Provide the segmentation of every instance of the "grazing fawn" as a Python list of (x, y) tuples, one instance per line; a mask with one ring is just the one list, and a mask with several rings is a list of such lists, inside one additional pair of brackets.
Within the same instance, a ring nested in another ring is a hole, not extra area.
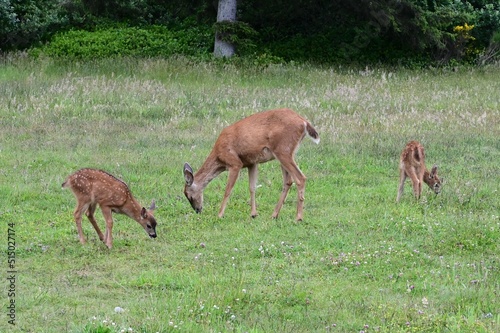
[[(82, 215), (84, 212), (96, 231), (101, 241), (103, 241), (110, 250), (112, 247), (112, 230), (113, 224), (112, 213), (117, 213), (124, 214), (135, 220), (141, 225), (151, 238), (157, 238), (156, 227), (157, 223), (152, 213), (155, 208), (154, 200), (149, 209), (142, 207), (133, 196), (127, 185), (119, 179), (104, 171), (95, 169), (85, 168), (70, 175), (62, 185), (63, 188), (70, 188), (75, 196), (77, 201), (77, 205), (74, 211), (74, 217), (76, 224), (80, 241), (84, 245), (86, 241), (81, 227)], [(94, 215), (97, 205), (100, 207), (105, 220), (106, 225), (105, 234), (103, 235), (97, 224)]]
[(413, 187), (413, 191), (416, 198), (419, 199), (422, 192), (422, 183), (425, 182), (437, 195), (441, 190), (441, 181), (438, 176), (437, 171), (437, 165), (433, 166), (430, 172), (427, 169), (425, 165), (425, 155), (424, 148), (418, 141), (412, 141), (407, 144), (400, 157), (400, 163), (399, 167), (400, 171), (400, 180), (398, 193), (396, 201), (399, 202), (404, 190), (404, 183), (407, 177), (411, 179)]
[(233, 124), (223, 129), (215, 143), (214, 147), (200, 169), (194, 174), (189, 164), (185, 163), (183, 171), (185, 180), (184, 193), (194, 210), (198, 213), (202, 212), (203, 202), (203, 192), (208, 183), (224, 171), (229, 171), (227, 184), (218, 217), (223, 217), (230, 194), (242, 168), (248, 168), (251, 203), (251, 217), (257, 216), (255, 194), (258, 171), (257, 167), (259, 163), (264, 163), (276, 159), (281, 163), (283, 179), (283, 186), (281, 195), (273, 213), (272, 217), (277, 218), (291, 186), (295, 181), (298, 191), (297, 212), (296, 217), (298, 221), (302, 220), (306, 178), (294, 161), (294, 157), (304, 136), (309, 135), (315, 143), (319, 143), (320, 139), (318, 133), (309, 122), (290, 109), (278, 109), (256, 113)]

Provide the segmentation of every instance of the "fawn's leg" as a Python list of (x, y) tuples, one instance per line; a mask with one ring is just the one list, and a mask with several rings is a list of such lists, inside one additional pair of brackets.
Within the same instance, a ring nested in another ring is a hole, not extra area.
[(87, 217), (93, 226), (97, 233), (101, 241), (104, 241), (104, 236), (99, 228), (94, 215), (97, 205), (95, 204), (91, 204), (86, 212)]
[(76, 225), (79, 237), (81, 244), (85, 244), (86, 242), (85, 237), (83, 233), (82, 226), (82, 214), (88, 209), (89, 205), (82, 202), (78, 202), (77, 206), (74, 211), (74, 218)]
[(112, 226), (113, 228), (112, 212), (110, 208), (101, 206), (101, 210), (105, 220), (106, 226), (106, 228), (104, 238), (104, 242), (109, 249), (113, 248), (112, 247)]
[(411, 179), (413, 188), (414, 196), (418, 199), (420, 198), (421, 188), (421, 181), (417, 176), (416, 171), (413, 169), (411, 169), (409, 175), (409, 176)]
[(400, 169), (400, 180), (397, 197), (396, 202), (399, 202), (401, 197), (402, 197), (404, 190), (404, 184), (407, 177), (405, 172), (404, 169)]

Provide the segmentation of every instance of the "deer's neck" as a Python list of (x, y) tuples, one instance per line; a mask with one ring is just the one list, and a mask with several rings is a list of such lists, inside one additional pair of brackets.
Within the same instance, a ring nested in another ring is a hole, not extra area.
[(425, 168), (423, 179), (424, 182), (430, 186), (431, 186), (430, 177), (430, 172), (426, 169)]
[(133, 197), (129, 197), (126, 204), (121, 208), (121, 213), (126, 215), (135, 220), (138, 222), (141, 220), (141, 213), (142, 207)]
[(226, 170), (226, 167), (218, 161), (218, 159), (211, 153), (200, 168), (194, 175), (195, 182), (202, 190), (215, 178), (221, 173)]

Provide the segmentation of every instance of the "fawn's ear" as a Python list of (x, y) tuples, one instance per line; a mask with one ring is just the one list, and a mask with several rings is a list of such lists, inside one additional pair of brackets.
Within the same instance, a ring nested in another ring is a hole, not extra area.
[(141, 216), (144, 220), (145, 219), (149, 216), (148, 215), (146, 208), (142, 207), (141, 212)]
[(153, 199), (149, 209), (151, 211), (155, 210), (156, 208), (155, 200)]
[(438, 166), (437, 165), (433, 165), (432, 169), (431, 170), (430, 175), (431, 177), (435, 177), (437, 173)]
[(191, 186), (193, 184), (194, 178), (193, 171), (189, 164), (185, 162), (183, 171), (185, 180), (187, 186)]

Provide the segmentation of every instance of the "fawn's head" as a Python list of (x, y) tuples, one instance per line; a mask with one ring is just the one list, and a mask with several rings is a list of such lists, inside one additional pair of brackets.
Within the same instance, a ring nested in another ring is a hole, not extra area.
[(150, 237), (151, 238), (155, 238), (157, 237), (156, 230), (157, 223), (152, 213), (156, 207), (155, 208), (155, 204), (154, 199), (149, 209), (142, 207), (141, 212), (141, 219), (140, 223), (143, 227), (146, 232)]
[(441, 181), (437, 173), (438, 166), (434, 165), (429, 173), (427, 170), (424, 174), (424, 182), (436, 193), (434, 194), (439, 194), (441, 190)]
[(185, 162), (184, 169), (184, 174), (185, 182), (184, 193), (186, 197), (190, 203), (192, 207), (197, 213), (201, 213), (203, 206), (203, 190), (200, 190), (194, 182), (194, 176), (193, 171), (189, 164)]

